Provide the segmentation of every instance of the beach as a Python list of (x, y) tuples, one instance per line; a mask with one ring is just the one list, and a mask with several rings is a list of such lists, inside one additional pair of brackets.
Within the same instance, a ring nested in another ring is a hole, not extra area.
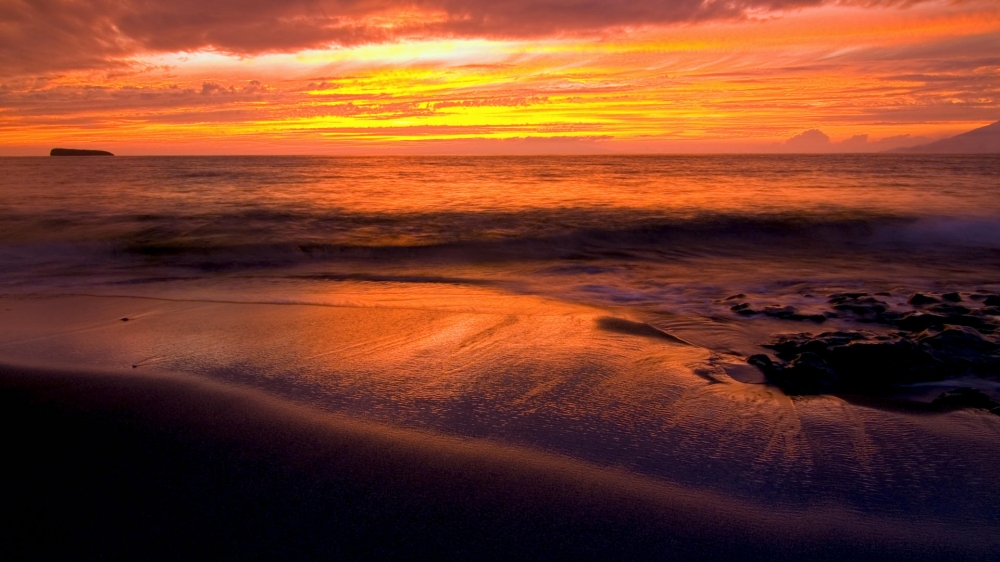
[(998, 544), (990, 527), (954, 527), (903, 521), (867, 520), (829, 505), (800, 512), (778, 511), (671, 486), (619, 470), (603, 468), (540, 452), (364, 423), (296, 406), (259, 393), (185, 376), (43, 370), (5, 365), (0, 369), (9, 485), (5, 494), (4, 550), (14, 559), (144, 558), (252, 559), (409, 556), (481, 559), (520, 557), (604, 559), (668, 557), (684, 560), (737, 557), (748, 560), (843, 559), (990, 560)]
[[(3, 541), (14, 559), (302, 559), (411, 557), (481, 559), (991, 560), (998, 548), (1000, 416), (989, 409), (1000, 394), (995, 368), (1000, 220), (996, 158), (876, 155), (816, 157), (584, 157), (393, 159), (123, 157), (73, 164), (11, 158), (0, 239), (0, 406), (9, 447)], [(907, 370), (882, 367), (897, 358), (927, 360)], [(955, 392), (985, 397), (983, 404), (939, 397)], [(843, 350), (871, 352), (852, 364)], [(855, 371), (879, 383), (859, 384)]]

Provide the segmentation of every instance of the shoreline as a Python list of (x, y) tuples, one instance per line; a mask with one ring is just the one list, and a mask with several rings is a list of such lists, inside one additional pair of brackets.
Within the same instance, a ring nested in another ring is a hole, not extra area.
[(750, 505), (715, 494), (680, 488), (653, 479), (529, 449), (385, 426), (309, 409), (257, 391), (181, 374), (81, 371), (0, 364), (0, 407), (5, 423), (7, 489), (3, 492), (5, 549), (13, 559), (180, 558), (234, 559), (414, 556), (445, 558), (638, 558), (780, 560), (991, 559), (1000, 545), (994, 527), (878, 519), (826, 505), (802, 513)]

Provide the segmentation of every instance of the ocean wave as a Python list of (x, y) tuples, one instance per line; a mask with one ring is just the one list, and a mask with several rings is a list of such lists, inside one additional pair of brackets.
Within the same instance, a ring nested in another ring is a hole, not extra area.
[(705, 214), (683, 217), (631, 217), (621, 213), (526, 214), (521, 221), (511, 214), (442, 213), (400, 216), (304, 215), (288, 211), (253, 211), (224, 216), (138, 215), (106, 221), (86, 238), (76, 234), (96, 221), (39, 221), (44, 238), (0, 241), (0, 260), (9, 265), (49, 262), (69, 263), (94, 258), (191, 267), (205, 270), (284, 266), (333, 260), (432, 260), (488, 262), (519, 260), (556, 260), (651, 261), (723, 256), (742, 257), (876, 252), (900, 255), (959, 254), (1000, 251), (1000, 219), (949, 217), (911, 217), (895, 215), (795, 214), (747, 215)]

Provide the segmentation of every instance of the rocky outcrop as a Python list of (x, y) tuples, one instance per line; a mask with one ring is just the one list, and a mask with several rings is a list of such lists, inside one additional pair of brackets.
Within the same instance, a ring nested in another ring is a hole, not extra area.
[(988, 410), (992, 413), (1000, 415), (1000, 404), (981, 391), (965, 387), (961, 387), (943, 393), (932, 402), (932, 405), (942, 409), (952, 409), (971, 408), (984, 409)]
[(60, 148), (53, 148), (50, 152), (50, 156), (115, 156), (110, 152), (99, 150), (74, 149)]
[[(999, 311), (991, 304), (1000, 301), (999, 295), (977, 293), (964, 295), (953, 292), (936, 295), (916, 293), (907, 300), (912, 310), (905, 311), (895, 310), (886, 302), (866, 293), (841, 293), (829, 295), (827, 303), (834, 310), (828, 314), (858, 322), (891, 326), (895, 331), (889, 333), (864, 330), (849, 330), (779, 335), (763, 347), (773, 350), (773, 357), (765, 354), (752, 355), (746, 361), (762, 371), (768, 383), (778, 387), (790, 395), (838, 394), (845, 395), (880, 395), (905, 385), (972, 377), (1000, 382), (1000, 337), (995, 335), (1000, 327)], [(944, 393), (935, 403), (941, 409), (979, 407), (1000, 413), (993, 399), (978, 391), (957, 390)], [(747, 302), (730, 307), (736, 314), (744, 316), (762, 314), (786, 320), (801, 320), (789, 314), (768, 314), (754, 309)]]

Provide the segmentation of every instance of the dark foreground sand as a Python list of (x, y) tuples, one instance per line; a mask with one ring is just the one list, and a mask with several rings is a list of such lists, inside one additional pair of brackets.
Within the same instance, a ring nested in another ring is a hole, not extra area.
[(539, 452), (375, 425), (302, 408), (255, 391), (229, 387), (188, 376), (76, 372), (0, 366), (0, 412), (4, 453), (0, 548), (4, 559), (342, 559), (347, 558), (781, 560), (995, 560), (1000, 553), (995, 528), (878, 520), (828, 506), (795, 513), (744, 504), (711, 494), (680, 489), (656, 481)]

